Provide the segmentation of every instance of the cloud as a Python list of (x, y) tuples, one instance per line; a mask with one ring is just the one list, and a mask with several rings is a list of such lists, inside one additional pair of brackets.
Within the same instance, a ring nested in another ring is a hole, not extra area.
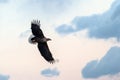
[(48, 77), (50, 77), (59, 76), (60, 72), (56, 69), (58, 68), (51, 69), (50, 68), (46, 69), (42, 71), (41, 72), (42, 75)]
[(72, 27), (72, 25), (63, 24), (61, 25), (57, 28), (57, 32), (61, 34), (64, 34), (65, 31), (65, 34), (68, 34), (75, 31)]
[(0, 0), (0, 3), (5, 3), (9, 0)]
[(30, 36), (31, 32), (31, 30), (27, 30), (23, 32), (18, 36), (21, 38), (25, 38), (29, 36)]
[(27, 0), (26, 5), (22, 6), (26, 8), (24, 9), (28, 9), (26, 10), (31, 9), (29, 10), (33, 9), (34, 11), (34, 13), (39, 11), (45, 14), (48, 13), (50, 15), (55, 14), (53, 15), (62, 13), (66, 10), (69, 9), (69, 8), (72, 3), (71, 1), (73, 0)]
[[(119, 28), (120, 22), (120, 1), (118, 0), (115, 1), (117, 2), (114, 2), (110, 9), (104, 13), (102, 14), (98, 14), (90, 16), (78, 17), (80, 16), (75, 17), (71, 22), (69, 26), (69, 28), (68, 26), (64, 24), (65, 25), (60, 25), (60, 26), (56, 28), (56, 31), (61, 34), (68, 34), (73, 33), (79, 31), (81, 31), (85, 29), (88, 29), (88, 33), (89, 37), (102, 38), (107, 39), (113, 37), (117, 38), (118, 40), (120, 37), (120, 26)], [(75, 28), (73, 27), (74, 25), (75, 27)], [(66, 29), (67, 26), (68, 28)]]
[(119, 55), (120, 51), (120, 47), (112, 47), (103, 58), (99, 61), (98, 60), (94, 60), (90, 62), (83, 68), (82, 73), (83, 77), (86, 78), (96, 78), (107, 75), (114, 75), (119, 73), (120, 71), (120, 63), (119, 65), (120, 53)]
[(62, 13), (60, 12), (66, 10), (71, 3), (71, 0), (65, 0), (67, 1), (63, 0), (58, 0), (60, 1), (56, 0), (52, 0), (50, 1), (48, 0), (46, 1), (42, 0), (42, 5), (41, 3), (43, 10), (44, 8), (45, 12), (47, 12), (52, 13), (50, 12), (55, 13)]
[(0, 74), (0, 80), (9, 80), (9, 76), (3, 75)]

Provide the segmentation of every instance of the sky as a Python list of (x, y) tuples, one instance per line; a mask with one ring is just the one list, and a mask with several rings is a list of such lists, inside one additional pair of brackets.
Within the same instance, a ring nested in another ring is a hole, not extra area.
[[(0, 47), (0, 80), (57, 80), (120, 80), (120, 66), (119, 62), (120, 56), (119, 51), (120, 53), (120, 26), (119, 28), (120, 22), (120, 0), (0, 0), (0, 40), (1, 38)], [(52, 39), (52, 41), (48, 42), (49, 47), (54, 57), (58, 61), (54, 64), (50, 64), (44, 60), (37, 48), (37, 44), (34, 45), (29, 43), (28, 40), (29, 36), (32, 34), (30, 28), (32, 19), (40, 20), (41, 24), (41, 28), (46, 36)]]

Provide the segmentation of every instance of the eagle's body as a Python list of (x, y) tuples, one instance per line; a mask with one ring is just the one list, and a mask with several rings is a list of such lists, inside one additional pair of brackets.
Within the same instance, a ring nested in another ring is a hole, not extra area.
[(52, 40), (50, 39), (45, 37), (41, 29), (40, 28), (40, 21), (33, 21), (31, 24), (31, 28), (32, 32), (35, 37), (34, 37), (30, 40), (33, 42), (37, 42), (38, 44), (38, 48), (41, 54), (45, 59), (46, 60), (51, 63), (53, 63), (55, 61), (49, 49), (47, 42), (48, 40)]

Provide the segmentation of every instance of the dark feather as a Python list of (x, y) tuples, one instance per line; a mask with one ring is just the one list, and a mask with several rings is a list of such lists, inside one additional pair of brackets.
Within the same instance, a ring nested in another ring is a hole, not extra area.
[(38, 44), (38, 48), (41, 54), (45, 59), (46, 60), (51, 63), (54, 62), (54, 58), (53, 58), (51, 53), (47, 44), (47, 42), (41, 43), (40, 41)]
[(45, 37), (41, 29), (40, 30), (40, 25), (39, 21), (33, 21), (31, 24), (31, 26), (32, 32), (35, 37), (34, 36), (31, 40), (34, 42), (37, 42), (38, 44), (38, 48), (41, 54), (44, 58), (45, 60), (51, 63), (53, 63), (55, 61), (49, 49), (47, 42), (47, 40), (45, 41), (43, 40), (48, 38), (45, 38)]
[(31, 25), (32, 32), (35, 37), (44, 38), (44, 35), (41, 29), (40, 28), (40, 23), (36, 22), (32, 22)]

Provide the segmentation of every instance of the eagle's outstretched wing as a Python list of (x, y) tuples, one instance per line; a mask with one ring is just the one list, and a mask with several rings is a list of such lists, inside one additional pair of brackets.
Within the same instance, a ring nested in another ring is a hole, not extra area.
[(35, 20), (31, 22), (31, 28), (32, 32), (35, 37), (44, 38), (44, 35), (41, 29), (40, 28), (40, 21), (37, 21)]
[(54, 63), (55, 61), (51, 53), (47, 44), (47, 41), (51, 39), (47, 38), (46, 39), (41, 29), (40, 28), (40, 21), (33, 21), (32, 23), (31, 21), (31, 26), (32, 32), (35, 37), (34, 36), (31, 40), (34, 42), (37, 42), (38, 44), (38, 48), (41, 54), (45, 59), (47, 61), (51, 63)]
[(41, 54), (45, 59), (46, 60), (51, 63), (54, 63), (55, 61), (51, 53), (47, 44), (47, 42), (42, 42), (44, 43), (38, 42), (38, 48)]

